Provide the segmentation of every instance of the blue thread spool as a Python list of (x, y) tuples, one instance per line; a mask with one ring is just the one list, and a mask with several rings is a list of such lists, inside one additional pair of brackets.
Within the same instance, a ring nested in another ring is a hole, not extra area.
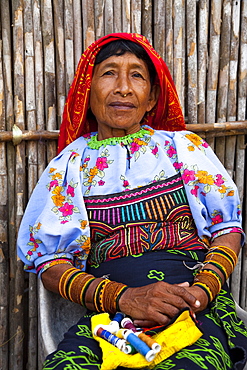
[(141, 354), (143, 355), (148, 362), (151, 362), (154, 358), (156, 354), (153, 350), (150, 349), (146, 343), (145, 343), (139, 338), (130, 330), (126, 330), (123, 334), (125, 339)]
[(104, 339), (114, 346), (123, 351), (125, 350), (125, 344), (126, 344), (125, 340), (119, 338), (107, 330), (102, 328), (101, 325), (97, 325), (94, 330), (94, 334)]
[(119, 330), (120, 326), (119, 325), (122, 320), (123, 319), (125, 315), (123, 313), (119, 312), (117, 312), (110, 323), (109, 322), (108, 328), (111, 333), (115, 333)]
[(122, 320), (125, 316), (126, 315), (120, 312), (117, 312), (113, 318), (112, 321), (116, 321), (120, 324)]

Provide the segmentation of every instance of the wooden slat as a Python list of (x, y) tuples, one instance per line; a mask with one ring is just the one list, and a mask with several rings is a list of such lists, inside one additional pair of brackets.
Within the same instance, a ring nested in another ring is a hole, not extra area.
[[(212, 122), (216, 121), (216, 108), (217, 96), (218, 80), (219, 66), (220, 44), (221, 20), (222, 0), (212, 0), (210, 3), (210, 15), (209, 44), (209, 59), (207, 79), (206, 105), (206, 122)], [(213, 150), (215, 148), (214, 144), (214, 140), (210, 140), (209, 143)]]
[[(8, 325), (5, 324), (8, 322), (8, 304), (9, 300), (8, 289), (7, 290), (9, 278), (8, 261), (9, 256), (8, 249), (8, 231), (7, 222), (8, 218), (7, 211), (7, 196), (8, 192), (7, 187), (7, 174), (6, 147), (6, 143), (0, 143), (0, 369), (5, 369), (8, 365)], [(5, 130), (6, 128), (5, 113), (5, 91), (4, 86), (3, 63), (3, 49), (2, 45), (3, 43), (1, 40), (0, 45), (0, 131)], [(0, 38), (2, 33), (2, 22), (0, 22)]]
[[(122, 0), (122, 10), (121, 8), (122, 16), (122, 28), (121, 32), (130, 32), (131, 30), (131, 22), (130, 5), (130, 0)], [(117, 16), (120, 16), (121, 12), (120, 14)], [(120, 20), (120, 17), (119, 18)]]
[(56, 77), (55, 82), (56, 80), (57, 104), (57, 120), (58, 126), (60, 126), (62, 117), (65, 100), (65, 52), (64, 48), (65, 46), (64, 23), (64, 6), (63, 1), (59, 0), (53, 0), (53, 6), (54, 24), (55, 46), (55, 51), (56, 59), (55, 57), (56, 65)]
[[(45, 107), (45, 117), (47, 124), (46, 126), (47, 130), (52, 130), (57, 129), (57, 123), (56, 118), (57, 112), (56, 89), (55, 51), (54, 40), (54, 32), (53, 13), (53, 9), (51, 0), (47, 0), (41, 3), (42, 5), (41, 9), (42, 21), (43, 42), (44, 64), (44, 85)], [(48, 162), (55, 156), (56, 152), (56, 144), (49, 141), (47, 149), (47, 156)]]
[(123, 32), (122, 19), (122, 1), (114, 1), (113, 14), (113, 20), (114, 28), (114, 32)]
[[(82, 12), (83, 32), (83, 50), (85, 50), (95, 39), (95, 33), (94, 16), (95, 18), (94, 9), (94, 1), (92, 0), (86, 0), (82, 2)], [(78, 31), (81, 32), (81, 30)]]
[[(238, 93), (238, 112), (237, 117), (246, 117), (247, 105), (247, 57), (246, 59), (247, 51), (247, 35), (246, 31), (247, 27), (247, 2), (243, 1), (241, 4), (241, 20), (240, 43), (239, 68)], [(247, 309), (247, 247), (246, 242), (242, 251), (241, 286), (241, 294), (240, 301), (243, 308)], [(246, 212), (247, 206), (247, 196), (246, 198), (247, 190), (247, 183), (246, 164), (245, 167), (245, 172), (243, 175), (243, 180), (245, 183), (245, 191), (244, 208)], [(247, 217), (245, 213), (244, 218), (244, 222), (245, 232), (247, 229)], [(237, 145), (239, 145), (239, 141), (243, 141), (240, 138)]]
[(64, 29), (65, 47), (64, 45), (65, 51), (64, 61), (65, 65), (65, 97), (67, 96), (71, 83), (72, 83), (75, 71), (74, 64), (75, 64), (74, 59), (74, 30), (72, 25), (74, 24), (73, 7), (72, 1), (70, 0), (65, 0), (64, 7), (65, 7), (64, 16)]
[[(28, 130), (33, 130), (37, 129), (36, 114), (35, 83), (35, 81), (34, 45), (32, 4), (31, 0), (24, 0), (24, 16), (23, 20), (24, 26), (24, 46), (25, 54), (24, 58), (25, 66), (25, 87), (26, 85), (25, 96), (26, 126)], [(36, 295), (37, 297), (36, 276), (30, 275), (28, 277), (29, 286), (28, 303), (28, 326), (29, 330), (27, 354), (28, 354), (28, 361), (30, 368), (35, 368), (37, 363), (37, 355), (38, 351), (37, 340), (38, 336), (37, 329), (38, 325), (37, 318), (38, 313), (37, 310), (37, 302)], [(28, 165), (28, 198), (29, 198), (38, 180), (38, 175), (37, 177), (38, 170), (37, 165), (38, 161), (37, 150), (37, 142), (29, 141), (26, 149), (27, 153)]]
[[(13, 236), (15, 232), (14, 223), (14, 208), (14, 199), (11, 195), (11, 191), (14, 187), (14, 171), (8, 171), (8, 168), (13, 168), (14, 162), (14, 150), (12, 145), (2, 143), (0, 149), (0, 176), (1, 184), (0, 188), (1, 193), (0, 210), (0, 261), (0, 312), (0, 368), (4, 369), (8, 369), (10, 343), (10, 336), (9, 325), (5, 324), (9, 322), (9, 309), (10, 305), (9, 286), (9, 242), (14, 240)], [(0, 126), (0, 130), (11, 130), (13, 123), (13, 98), (12, 91), (11, 56), (11, 31), (9, 5), (8, 0), (3, 0), (0, 5), (1, 27), (0, 34), (1, 32), (0, 57), (0, 81), (1, 97)], [(8, 223), (9, 227), (7, 228)]]
[[(24, 324), (23, 320), (24, 316), (23, 308), (24, 300), (24, 278), (23, 265), (16, 255), (15, 240), (13, 237), (10, 243), (10, 310), (11, 314), (10, 319), (10, 337), (14, 339), (10, 341), (10, 352), (9, 365), (11, 369), (15, 370), (19, 369), (23, 359), (23, 346)], [(12, 0), (13, 20), (14, 67), (13, 72), (14, 100), (14, 109), (15, 121), (22, 130), (25, 129), (25, 100), (24, 49), (24, 36), (23, 32), (24, 28), (23, 17), (23, 2), (18, 0)], [(25, 171), (22, 170), (25, 168), (25, 143), (21, 143), (16, 149), (15, 165), (12, 164), (12, 168), (15, 169), (15, 184), (14, 182), (15, 203), (13, 211), (15, 216), (14, 224), (16, 233), (18, 231), (20, 223), (24, 210), (26, 189), (25, 176)], [(10, 197), (13, 197), (13, 189)]]
[(165, 45), (166, 49), (165, 56), (165, 61), (168, 67), (172, 77), (174, 77), (174, 45), (174, 39), (173, 18), (173, 0), (166, 0), (165, 24), (166, 32), (166, 41)]
[(152, 20), (152, 10), (153, 6), (152, 4), (152, 0), (143, 0), (142, 3), (142, 32), (147, 38), (152, 45), (153, 43), (153, 39)]
[(99, 0), (95, 2), (95, 31), (96, 39), (100, 38), (100, 37), (104, 36), (104, 0)]
[[(232, 14), (231, 21), (232, 25), (231, 30), (230, 60), (229, 67), (229, 77), (227, 111), (227, 121), (235, 121), (237, 118), (237, 81), (238, 65), (239, 45), (240, 23), (240, 2), (232, 2)], [(236, 143), (236, 136), (226, 137), (225, 165), (226, 168), (231, 177), (234, 177), (235, 157), (232, 151), (233, 149), (235, 154)], [(233, 148), (229, 151), (228, 148)]]
[(197, 116), (197, 104), (198, 100), (197, 93), (198, 89), (197, 82), (197, 38), (196, 32), (197, 26), (196, 2), (193, 0), (186, 0), (186, 21), (187, 35), (186, 39), (187, 45), (187, 109), (188, 123), (198, 123)]
[(105, 0), (104, 3), (104, 25), (105, 23), (104, 35), (109, 34), (114, 32), (113, 14), (113, 10), (114, 4), (113, 0)]
[(83, 50), (83, 44), (82, 25), (82, 16), (81, 1), (79, 0), (73, 0), (73, 8), (74, 20), (73, 24), (74, 32), (74, 42), (75, 62), (75, 71), (81, 55)]
[(130, 5), (131, 5), (130, 15), (131, 17), (131, 32), (141, 34), (141, 21), (142, 15), (141, 8), (142, 0), (134, 0), (136, 1), (132, 1)]
[(206, 122), (206, 84), (207, 76), (208, 54), (208, 34), (209, 4), (209, 0), (200, 0), (198, 6), (198, 104), (198, 123), (202, 124)]
[[(41, 26), (41, 8), (39, 0), (34, 0), (32, 9), (33, 21), (33, 32), (34, 52), (35, 84), (36, 118), (36, 130), (43, 130), (46, 128), (45, 117), (45, 109), (44, 86), (44, 74), (43, 51), (42, 29)], [(38, 162), (37, 175), (39, 179), (46, 166), (46, 148), (43, 142), (38, 142)]]
[(165, 49), (166, 43), (165, 45), (166, 35), (166, 23), (165, 25), (166, 16), (165, 18), (166, 12), (166, 1), (164, 0), (154, 0), (154, 42), (153, 44), (155, 49), (161, 56), (165, 61), (165, 53), (166, 47)]
[(185, 113), (185, 53), (185, 2), (182, 0), (174, 0), (173, 6), (174, 22), (174, 42), (173, 46), (174, 50), (174, 67), (173, 78), (176, 85), (177, 90), (183, 112)]

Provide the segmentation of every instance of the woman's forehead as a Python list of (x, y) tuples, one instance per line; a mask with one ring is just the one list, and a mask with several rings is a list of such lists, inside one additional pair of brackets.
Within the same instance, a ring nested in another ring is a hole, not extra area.
[(132, 69), (132, 68), (136, 69), (141, 70), (148, 73), (148, 69), (147, 65), (145, 61), (137, 57), (134, 53), (128, 52), (125, 53), (121, 55), (114, 55), (109, 57), (98, 64), (94, 66), (94, 71), (96, 70), (100, 70), (110, 68), (119, 68), (123, 67), (125, 68), (127, 67)]

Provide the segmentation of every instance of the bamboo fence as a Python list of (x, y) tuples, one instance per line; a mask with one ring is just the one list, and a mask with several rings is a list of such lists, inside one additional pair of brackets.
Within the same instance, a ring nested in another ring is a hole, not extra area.
[[(176, 84), (182, 107), (188, 123), (188, 129), (198, 133), (208, 141), (238, 186), (243, 208), (243, 227), (247, 231), (246, 165), (247, 99), (247, 1), (216, 0), (44, 0), (0, 0), (0, 7), (0, 370), (38, 369), (37, 294), (36, 275), (23, 273), (23, 265), (16, 255), (16, 235), (29, 197), (38, 179), (49, 161), (56, 155), (56, 142), (65, 100), (81, 53), (95, 39), (112, 32), (135, 32), (144, 34), (166, 61)], [(243, 308), (247, 309), (247, 254), (245, 245), (230, 283), (234, 298)]]

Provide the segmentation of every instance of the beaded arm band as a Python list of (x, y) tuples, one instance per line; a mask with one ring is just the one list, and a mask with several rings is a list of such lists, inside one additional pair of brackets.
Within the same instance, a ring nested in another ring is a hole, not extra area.
[[(90, 285), (96, 278), (92, 275), (81, 271), (74, 267), (65, 271), (62, 275), (59, 281), (59, 292), (61, 296), (73, 302), (77, 303), (86, 307), (85, 300), (85, 296), (88, 289)], [(115, 313), (119, 310), (118, 303), (120, 298), (124, 291), (128, 288), (126, 285), (105, 279), (101, 280), (95, 289), (93, 296), (93, 301), (95, 308), (96, 312), (102, 312)]]
[(224, 246), (216, 246), (211, 248), (207, 254), (204, 262), (204, 266), (195, 277), (194, 281), (193, 286), (198, 286), (203, 289), (206, 293), (210, 303), (220, 291), (222, 286), (222, 280), (220, 276), (216, 271), (211, 268), (205, 268), (205, 266), (209, 264), (217, 268), (223, 275), (225, 280), (227, 280), (234, 269), (236, 265), (237, 261), (237, 256), (235, 252), (231, 248)]
[(76, 268), (72, 267), (64, 272), (61, 277), (59, 281), (59, 292), (62, 297), (71, 301), (85, 306), (85, 294), (90, 285), (95, 278), (91, 275), (81, 271)]
[(97, 312), (106, 312), (111, 313), (113, 314), (120, 310), (119, 309), (118, 303), (120, 298), (124, 291), (128, 288), (126, 285), (105, 279), (101, 282), (98, 285), (95, 290), (94, 295), (94, 305)]

